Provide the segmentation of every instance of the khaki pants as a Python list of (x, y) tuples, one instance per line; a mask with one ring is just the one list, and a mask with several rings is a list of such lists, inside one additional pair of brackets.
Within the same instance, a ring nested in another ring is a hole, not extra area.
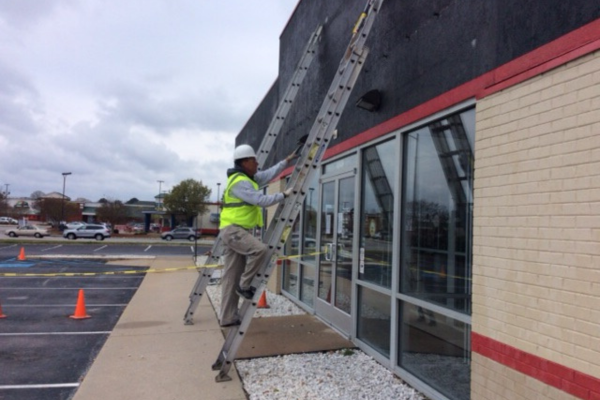
[(250, 286), (254, 277), (264, 263), (267, 255), (267, 246), (247, 231), (239, 226), (229, 225), (220, 231), (221, 239), (224, 245), (224, 267), (221, 279), (222, 297), (220, 315), (220, 324), (223, 325), (233, 323), (239, 319), (238, 308), (238, 303), (239, 297), (235, 291), (237, 286), (247, 290)]

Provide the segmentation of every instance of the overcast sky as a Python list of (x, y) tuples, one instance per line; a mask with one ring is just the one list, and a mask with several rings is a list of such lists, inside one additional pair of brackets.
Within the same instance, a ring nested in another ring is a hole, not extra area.
[(63, 192), (63, 172), (73, 172), (66, 180), (66, 195), (74, 199), (80, 197), (95, 201), (103, 198), (126, 201), (133, 197), (151, 201), (160, 189), (168, 190), (184, 179), (194, 178), (213, 190), (211, 200), (216, 200), (218, 181), (221, 195), (226, 181), (225, 170), (231, 166), (235, 138), (277, 77), (279, 37), (299, 0), (230, 0), (225, 2), (194, 0), (17, 0), (0, 2), (0, 189), (5, 192), (7, 183), (10, 197), (26, 197), (35, 191)]

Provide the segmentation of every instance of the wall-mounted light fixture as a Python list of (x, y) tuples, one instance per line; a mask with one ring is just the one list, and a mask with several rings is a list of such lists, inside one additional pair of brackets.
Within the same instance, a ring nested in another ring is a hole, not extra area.
[(364, 109), (370, 112), (373, 112), (378, 110), (381, 104), (382, 96), (380, 90), (374, 89), (360, 97), (356, 103), (356, 107)]

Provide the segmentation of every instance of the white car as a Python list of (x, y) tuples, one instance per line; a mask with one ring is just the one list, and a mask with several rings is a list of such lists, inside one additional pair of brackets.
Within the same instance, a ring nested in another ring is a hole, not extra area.
[(11, 237), (25, 236), (29, 236), (38, 238), (42, 238), (45, 236), (51, 236), (47, 229), (34, 225), (25, 225), (15, 228), (11, 228), (6, 231), (6, 234)]
[(10, 217), (0, 217), (0, 224), (6, 224), (17, 225), (18, 223), (19, 222), (15, 219)]
[(86, 225), (86, 223), (82, 222), (74, 221), (76, 222), (70, 222), (66, 224), (66, 229), (76, 229), (82, 226)]
[(71, 240), (75, 240), (79, 238), (93, 238), (100, 241), (106, 238), (110, 238), (111, 234), (109, 229), (106, 226), (97, 224), (84, 224), (78, 228), (72, 229), (67, 229), (63, 231), (63, 237)]

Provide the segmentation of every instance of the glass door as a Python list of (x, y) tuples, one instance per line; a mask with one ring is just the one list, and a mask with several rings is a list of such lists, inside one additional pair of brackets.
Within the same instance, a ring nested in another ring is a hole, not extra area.
[(337, 177), (323, 182), (321, 186), (320, 233), (319, 284), (318, 297), (315, 309), (316, 313), (331, 323), (342, 332), (350, 335), (352, 323), (351, 318), (352, 290), (353, 242), (355, 183), (354, 173)]

